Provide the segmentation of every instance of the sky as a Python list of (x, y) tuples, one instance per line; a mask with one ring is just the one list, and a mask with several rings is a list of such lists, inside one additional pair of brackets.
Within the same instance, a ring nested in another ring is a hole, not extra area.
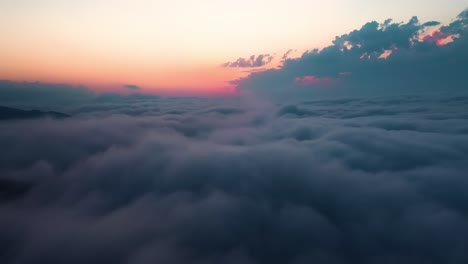
[[(0, 79), (18, 81), (34, 81), (85, 85), (96, 90), (116, 90), (122, 86), (131, 85), (156, 93), (216, 94), (232, 91), (232, 80), (247, 76), (251, 70), (275, 67), (281, 64), (281, 56), (292, 48), (291, 56), (300, 56), (304, 51), (328, 46), (335, 37), (355, 29), (372, 20), (381, 21), (391, 18), (398, 22), (408, 20), (416, 14), (421, 21), (437, 20), (447, 25), (468, 5), (466, 0), (439, 1), (435, 0), (395, 1), (345, 0), (313, 1), (298, 0), (284, 1), (248, 0), (232, 1), (207, 0), (197, 1), (150, 1), (146, 0), (122, 1), (4, 0), (0, 2), (0, 34), (2, 38), (0, 45)], [(241, 58), (249, 58), (253, 55), (267, 55), (272, 57), (271, 62), (265, 65), (261, 63), (243, 65), (253, 67), (222, 67), (227, 62), (234, 62)]]

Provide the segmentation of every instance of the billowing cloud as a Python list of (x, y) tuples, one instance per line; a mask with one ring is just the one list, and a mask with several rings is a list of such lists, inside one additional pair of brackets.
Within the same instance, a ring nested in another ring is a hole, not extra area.
[(270, 63), (274, 58), (274, 56), (267, 54), (261, 54), (257, 56), (253, 55), (248, 58), (239, 58), (235, 61), (231, 62), (227, 62), (222, 65), (224, 67), (230, 67), (234, 68), (241, 67), (239, 68), (256, 67), (261, 67)]
[[(467, 81), (465, 72), (468, 66), (468, 11), (464, 11), (450, 25), (435, 27), (440, 24), (436, 22), (421, 23), (415, 16), (406, 23), (398, 23), (388, 20), (383, 23), (373, 22), (368, 23), (358, 30), (336, 37), (332, 45), (320, 50), (316, 49), (305, 53), (299, 58), (286, 60), (282, 67), (252, 74), (240, 80), (234, 81), (240, 88), (268, 94), (285, 95), (295, 93), (320, 95), (320, 93), (332, 95), (377, 95), (410, 92), (456, 91), (465, 90)], [(337, 80), (335, 89), (320, 90), (314, 89), (289, 89), (293, 86), (303, 84), (295, 80), (303, 76), (314, 76), (314, 78), (327, 78)]]
[(468, 259), (465, 246), (468, 242), (468, 214), (466, 190), (468, 186), (468, 118), (466, 111), (467, 95), (431, 96), (427, 95), (323, 100), (301, 100), (290, 102), (270, 102), (250, 97), (222, 98), (157, 98), (142, 96), (109, 96), (75, 108), (73, 117), (61, 120), (46, 119), (0, 122), (0, 235), (0, 257), (3, 263), (306, 263), (465, 263)]

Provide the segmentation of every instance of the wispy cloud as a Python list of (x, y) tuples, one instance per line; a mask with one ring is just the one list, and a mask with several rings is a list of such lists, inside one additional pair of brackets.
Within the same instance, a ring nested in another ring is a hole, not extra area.
[(124, 87), (131, 90), (140, 90), (141, 88), (139, 86), (131, 84), (125, 84)]
[(294, 50), (290, 49), (288, 51), (283, 54), (282, 59), (282, 60), (286, 60), (293, 51)]
[(274, 58), (275, 57), (269, 54), (261, 54), (257, 56), (253, 55), (248, 58), (239, 58), (235, 61), (231, 62), (227, 62), (221, 65), (224, 67), (230, 67), (235, 68), (239, 67), (240, 68), (257, 67), (261, 67), (270, 63)]

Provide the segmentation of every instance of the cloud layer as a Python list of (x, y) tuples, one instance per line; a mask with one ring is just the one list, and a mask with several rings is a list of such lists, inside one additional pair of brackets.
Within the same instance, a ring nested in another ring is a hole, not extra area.
[[(279, 69), (271, 69), (266, 71), (253, 73), (244, 79), (233, 81), (242, 90), (251, 90), (265, 94), (270, 94), (283, 96), (293, 94), (334, 95), (374, 95), (439, 91), (443, 89), (447, 91), (454, 91), (466, 90), (467, 81), (465, 73), (468, 65), (468, 11), (464, 10), (450, 25), (440, 27), (438, 22), (430, 22), (422, 23), (415, 17), (404, 23), (395, 23), (390, 20), (379, 23), (374, 21), (364, 25), (361, 29), (336, 37), (332, 45), (321, 50), (314, 50), (304, 53), (301, 58), (285, 60), (283, 66)], [(304, 78), (327, 79), (334, 79), (335, 89), (321, 90), (313, 89), (321, 86), (321, 82), (312, 82), (308, 85), (310, 89), (294, 89), (305, 85), (295, 80)]]
[(113, 107), (75, 110), (75, 117), (63, 120), (32, 120), (0, 123), (0, 193), (0, 258), (3, 263), (464, 263), (468, 258), (468, 212), (466, 190), (468, 186), (468, 133), (467, 96), (426, 97), (422, 96), (381, 97), (383, 98), (298, 101), (291, 103), (273, 103), (251, 98), (216, 99), (123, 97), (113, 102)]

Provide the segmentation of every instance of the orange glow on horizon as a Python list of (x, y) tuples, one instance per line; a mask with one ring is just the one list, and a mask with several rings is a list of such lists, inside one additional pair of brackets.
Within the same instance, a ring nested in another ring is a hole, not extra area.
[(4, 47), (0, 53), (0, 79), (15, 81), (21, 81), (83, 85), (97, 91), (127, 91), (123, 86), (127, 84), (135, 85), (141, 88), (141, 91), (152, 93), (171, 94), (231, 94), (236, 87), (228, 82), (247, 76), (251, 70), (261, 70), (277, 67), (281, 64), (280, 55), (272, 62), (260, 68), (236, 68), (222, 67), (220, 62), (227, 60), (222, 58), (205, 58), (204, 62), (200, 61), (196, 64), (178, 59), (166, 59), (163, 63), (156, 58), (133, 58), (129, 56), (109, 56), (105, 54), (98, 54), (74, 47), (64, 46), (57, 50), (45, 49), (40, 42), (35, 46), (16, 47), (2, 43)]
[(85, 57), (79, 58), (65, 58), (50, 56), (48, 61), (32, 56), (28, 58), (26, 53), (25, 56), (1, 56), (0, 60), (7, 63), (0, 64), (0, 79), (16, 81), (36, 81), (48, 83), (64, 83), (84, 85), (98, 91), (115, 91), (127, 84), (139, 86), (143, 92), (171, 94), (188, 94), (196, 92), (202, 94), (218, 94), (231, 93), (234, 87), (228, 83), (231, 80), (237, 79), (246, 75), (241, 69), (223, 68), (218, 65), (203, 65), (196, 67), (192, 65), (169, 65), (165, 68), (157, 65), (138, 63), (130, 61), (126, 64), (121, 61), (106, 61), (101, 59)]
[[(336, 0), (317, 2), (306, 0), (277, 1), (265, 0), (252, 1), (248, 0), (228, 1), (209, 0), (203, 1), (176, 0), (172, 1), (158, 0), (78, 1), (45, 0), (37, 1), (16, 0), (0, 2), (0, 80), (79, 84), (100, 91), (117, 90), (125, 84), (140, 86), (143, 92), (174, 94), (186, 93), (221, 94), (234, 89), (228, 82), (245, 76), (254, 71), (281, 66), (281, 57), (289, 50), (293, 50), (289, 58), (300, 57), (304, 51), (329, 46), (337, 34), (345, 34), (371, 20), (382, 21), (390, 17), (396, 20), (406, 20), (414, 15), (417, 9), (422, 16), (421, 20), (434, 19), (445, 23), (467, 5), (465, 0), (454, 0), (448, 7), (444, 1), (422, 0), (406, 1), (400, 4), (367, 0), (356, 0), (352, 1)], [(225, 62), (260, 54), (273, 54), (276, 60), (266, 66), (249, 68), (224, 68), (220, 66)], [(451, 37), (438, 41), (440, 45), (450, 43)]]

